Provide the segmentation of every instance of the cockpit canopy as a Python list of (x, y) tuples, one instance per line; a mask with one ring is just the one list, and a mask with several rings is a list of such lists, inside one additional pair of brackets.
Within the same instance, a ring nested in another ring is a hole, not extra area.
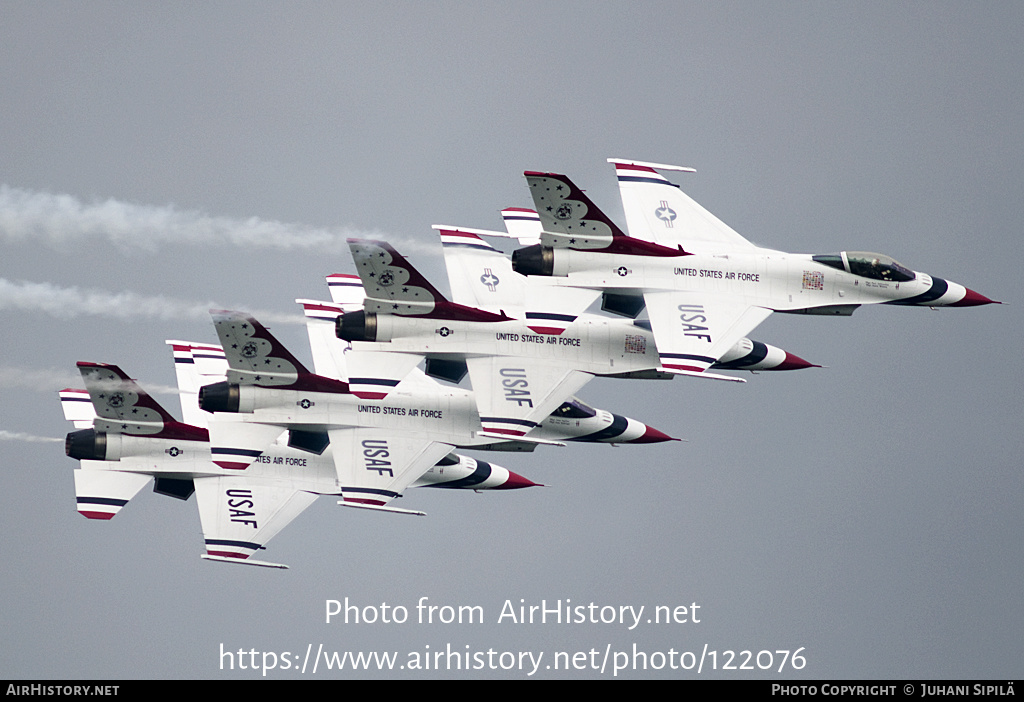
[(896, 282), (903, 282), (915, 280), (915, 273), (888, 256), (882, 254), (869, 252), (843, 252), (836, 254), (813, 255), (812, 259), (819, 263), (860, 276), (876, 280)]
[(596, 416), (596, 410), (580, 400), (575, 398), (564, 403), (552, 413), (552, 416), (560, 418), (570, 418), (579, 419), (588, 418)]

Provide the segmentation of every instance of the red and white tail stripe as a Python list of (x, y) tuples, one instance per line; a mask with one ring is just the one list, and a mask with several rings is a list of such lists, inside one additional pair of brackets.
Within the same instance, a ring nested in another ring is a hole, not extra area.
[(315, 319), (333, 323), (337, 317), (347, 311), (346, 309), (347, 305), (309, 300), (295, 300), (303, 306), (304, 316), (308, 319)]
[(452, 227), (441, 225), (434, 225), (433, 228), (437, 230), (443, 247), (462, 247), (491, 252), (497, 251), (484, 241), (478, 234), (491, 235), (501, 235), (497, 232)]
[(325, 277), (332, 299), (335, 303), (348, 305), (361, 304), (365, 297), (365, 293), (361, 282), (358, 275), (352, 274), (332, 274)]

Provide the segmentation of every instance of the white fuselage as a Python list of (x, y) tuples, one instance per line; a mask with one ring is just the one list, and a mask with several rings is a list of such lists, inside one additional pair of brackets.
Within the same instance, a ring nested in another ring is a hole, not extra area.
[[(581, 315), (573, 321), (556, 323), (540, 318), (510, 320), (503, 322), (486, 322), (432, 319), (412, 316), (381, 315), (377, 316), (377, 342), (353, 342), (353, 349), (407, 353), (462, 360), (474, 357), (498, 356), (549, 359), (594, 375), (612, 375), (656, 369), (660, 363), (651, 331), (623, 320), (589, 314)], [(536, 331), (556, 324), (559, 333)]]
[[(691, 291), (725, 296), (734, 301), (782, 312), (792, 312), (837, 306), (845, 307), (907, 300), (931, 292), (937, 281), (927, 274), (915, 272), (913, 281), (888, 281), (861, 276), (820, 263), (807, 254), (793, 254), (767, 249), (744, 249), (715, 253), (697, 252), (687, 256), (665, 257), (622, 255), (567, 249), (554, 249), (554, 283), (565, 286), (630, 291), (638, 294), (657, 291)], [(954, 282), (941, 281), (947, 286), (944, 293), (922, 304), (943, 305), (962, 300), (967, 290)]]

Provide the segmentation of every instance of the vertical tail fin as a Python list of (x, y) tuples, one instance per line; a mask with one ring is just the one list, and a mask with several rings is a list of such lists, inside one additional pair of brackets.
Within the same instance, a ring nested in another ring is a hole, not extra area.
[(681, 247), (671, 248), (627, 235), (613, 222), (566, 175), (527, 171), (525, 173), (543, 228), (542, 245), (550, 247), (631, 255), (666, 257), (689, 255)]
[(352, 239), (348, 239), (350, 249), (366, 294), (365, 308), (366, 312), (382, 312), (392, 314), (409, 314), (418, 315), (429, 314), (437, 305), (446, 303), (447, 299), (400, 254), (386, 242)]
[(694, 172), (691, 168), (613, 158), (607, 160), (614, 164), (627, 223), (631, 236), (668, 246), (684, 243), (691, 246), (696, 242), (706, 242), (721, 246), (749, 248), (752, 244), (687, 195), (676, 185), (660, 174), (658, 170)]
[(227, 376), (229, 382), (243, 384), (258, 384), (262, 386), (282, 386), (294, 384), (300, 375), (309, 375), (309, 371), (261, 324), (251, 316), (240, 312), (221, 310), (210, 310), (229, 368)]
[(83, 377), (89, 396), (98, 418), (95, 423), (95, 429), (109, 433), (123, 433), (142, 436), (158, 436), (179, 423), (154, 399), (116, 365), (83, 362), (77, 364)]

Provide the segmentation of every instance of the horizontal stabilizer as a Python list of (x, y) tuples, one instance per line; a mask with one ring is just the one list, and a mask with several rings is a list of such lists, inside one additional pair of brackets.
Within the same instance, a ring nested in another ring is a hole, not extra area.
[(175, 365), (175, 370), (183, 419), (187, 423), (203, 427), (207, 425), (209, 415), (200, 409), (198, 403), (198, 394), (200, 386), (225, 381), (228, 366), (224, 352), (220, 346), (179, 340), (166, 340), (165, 343), (171, 346)]
[(354, 309), (362, 306), (365, 294), (362, 284), (358, 275), (350, 274), (331, 274), (326, 277), (327, 284), (333, 302), (341, 305), (350, 306)]
[(504, 223), (509, 236), (517, 238), (522, 245), (532, 245), (540, 243), (542, 228), (540, 217), (536, 211), (526, 208), (509, 207), (501, 211)]
[[(296, 302), (302, 305), (306, 323), (306, 327), (315, 370), (317, 374), (341, 380), (347, 380), (349, 375), (346, 355), (351, 349), (351, 343), (338, 338), (335, 333), (336, 319), (346, 311), (354, 310), (356, 307), (335, 303), (304, 299), (297, 299)], [(361, 294), (361, 284), (359, 288)]]
[(93, 421), (97, 416), (87, 390), (65, 388), (59, 392), (60, 400), (65, 419), (72, 422), (76, 429), (86, 429), (93, 427)]
[[(97, 469), (82, 467), (74, 471), (77, 508), (82, 515), (90, 519), (110, 520), (151, 480), (149, 475)], [(87, 465), (92, 462), (82, 461)]]

